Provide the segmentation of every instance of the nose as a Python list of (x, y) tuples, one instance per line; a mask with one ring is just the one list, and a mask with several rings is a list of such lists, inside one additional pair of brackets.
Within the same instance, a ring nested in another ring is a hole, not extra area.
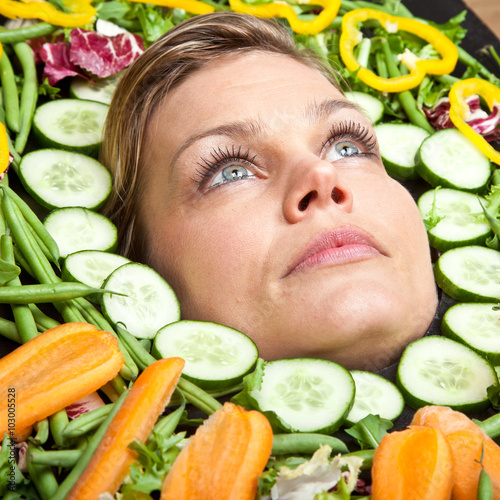
[(315, 156), (299, 162), (291, 169), (293, 173), (290, 175), (283, 203), (283, 214), (288, 223), (296, 223), (308, 217), (315, 211), (335, 208), (347, 213), (352, 210), (353, 198), (352, 191), (342, 179), (335, 164), (323, 160)]

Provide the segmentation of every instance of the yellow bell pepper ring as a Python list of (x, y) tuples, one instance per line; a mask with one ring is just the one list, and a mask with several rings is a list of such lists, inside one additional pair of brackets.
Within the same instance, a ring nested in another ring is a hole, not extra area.
[(250, 5), (245, 3), (241, 0), (229, 0), (229, 4), (233, 12), (250, 14), (258, 17), (269, 18), (273, 17), (286, 18), (290, 24), (291, 29), (296, 33), (303, 34), (316, 34), (328, 27), (334, 19), (338, 12), (340, 7), (341, 0), (312, 0), (302, 1), (299, 3), (318, 5), (324, 8), (314, 19), (306, 21), (299, 20), (292, 6), (283, 1), (276, 1), (268, 4), (258, 5)]
[[(351, 71), (358, 70), (357, 75), (360, 80), (379, 91), (398, 92), (411, 89), (419, 85), (426, 74), (442, 75), (451, 73), (455, 68), (458, 58), (458, 50), (452, 41), (437, 29), (418, 20), (402, 17), (394, 16), (378, 10), (366, 8), (350, 11), (343, 16), (342, 23), (342, 33), (340, 39), (340, 55), (347, 68)], [(389, 78), (380, 77), (370, 70), (361, 66), (354, 55), (354, 49), (361, 41), (363, 37), (357, 26), (358, 22), (363, 22), (369, 19), (377, 19), (388, 32), (405, 31), (416, 35), (431, 44), (440, 55), (441, 59), (420, 59), (410, 53), (403, 54), (401, 58), (402, 63), (410, 70), (409, 74), (397, 77)]]
[(91, 0), (63, 0), (63, 5), (71, 11), (70, 13), (60, 11), (51, 4), (42, 0), (24, 0), (20, 1), (14, 0), (0, 0), (0, 14), (11, 19), (40, 19), (51, 24), (64, 27), (76, 27), (83, 26), (91, 22), (96, 14), (96, 10), (91, 5)]
[(203, 2), (198, 0), (130, 0), (134, 2), (147, 3), (170, 8), (177, 8), (182, 9), (190, 13), (195, 14), (207, 14), (215, 11), (214, 7)]
[(465, 100), (468, 96), (477, 95), (483, 98), (491, 110), (495, 104), (500, 105), (500, 88), (489, 82), (478, 78), (471, 78), (455, 82), (449, 91), (450, 109), (449, 114), (451, 120), (456, 127), (467, 137), (493, 162), (500, 166), (500, 152), (496, 151), (489, 143), (466, 122), (470, 114), (470, 110)]

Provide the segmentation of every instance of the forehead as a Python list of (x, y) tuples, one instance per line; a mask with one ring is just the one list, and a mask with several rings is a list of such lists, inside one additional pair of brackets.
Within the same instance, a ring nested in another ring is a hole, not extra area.
[(248, 119), (257, 118), (264, 121), (286, 120), (288, 114), (295, 115), (300, 108), (302, 114), (307, 106), (326, 99), (345, 100), (341, 93), (318, 71), (285, 55), (273, 54), (261, 52), (253, 52), (240, 55), (225, 56), (195, 72), (169, 93), (155, 115), (150, 132), (162, 128), (162, 124), (170, 123), (168, 133), (171, 138), (181, 140), (188, 135), (193, 135), (199, 132), (244, 118)]

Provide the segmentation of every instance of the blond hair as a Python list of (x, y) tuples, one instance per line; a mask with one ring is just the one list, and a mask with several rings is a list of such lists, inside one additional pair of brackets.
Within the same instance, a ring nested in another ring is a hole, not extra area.
[(134, 237), (136, 218), (136, 204), (141, 194), (141, 184), (140, 167), (146, 156), (145, 148), (147, 131), (153, 115), (170, 90), (182, 83), (190, 74), (222, 56), (253, 51), (261, 51), (288, 56), (322, 73), (336, 88), (340, 89), (335, 73), (330, 66), (308, 51), (298, 49), (289, 33), (277, 22), (230, 12), (219, 12), (194, 17), (177, 25), (147, 49), (126, 71), (115, 90), (106, 121), (100, 159), (110, 169), (114, 179), (113, 191), (103, 211), (118, 227), (119, 252), (136, 260), (141, 260), (142, 246)]

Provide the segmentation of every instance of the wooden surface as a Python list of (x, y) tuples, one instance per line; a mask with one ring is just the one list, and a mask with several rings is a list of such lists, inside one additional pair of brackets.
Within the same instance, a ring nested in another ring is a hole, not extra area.
[(498, 38), (500, 38), (500, 0), (463, 0), (466, 5), (483, 21)]

